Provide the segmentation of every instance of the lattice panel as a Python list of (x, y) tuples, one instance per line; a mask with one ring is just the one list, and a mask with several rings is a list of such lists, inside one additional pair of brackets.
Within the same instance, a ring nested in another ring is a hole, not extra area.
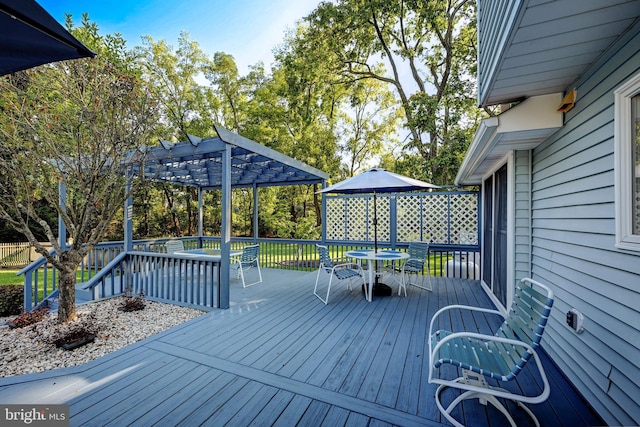
[(461, 194), (451, 196), (450, 211), (451, 243), (456, 244), (478, 244), (478, 227), (477, 204), (477, 196), (474, 194)]
[(425, 240), (423, 237), (423, 224), (421, 212), (421, 208), (424, 197), (420, 195), (406, 195), (397, 197), (397, 237), (398, 241), (405, 242)]
[(336, 198), (328, 198), (326, 205), (326, 213), (327, 217), (326, 220), (327, 238), (330, 240), (346, 240), (346, 230), (345, 226), (346, 222), (346, 203), (348, 199)]
[(434, 243), (448, 243), (448, 195), (433, 195), (435, 196), (430, 196), (423, 202), (422, 210), (424, 221), (424, 233), (425, 235), (424, 240)]
[[(352, 196), (348, 197), (327, 198), (327, 239), (331, 240), (362, 241), (369, 241), (373, 242), (374, 238), (373, 211), (373, 196)], [(389, 211), (390, 205), (388, 197), (377, 197), (378, 231), (378, 242), (390, 242), (390, 228)]]
[[(378, 221), (377, 232), (378, 242), (390, 242), (390, 201), (389, 197), (383, 196), (377, 196), (377, 215)], [(371, 229), (371, 234), (369, 240), (373, 241), (373, 225)]]
[[(378, 229), (378, 242), (386, 243), (391, 241), (391, 227), (396, 226), (396, 237), (398, 242), (409, 242), (413, 240), (420, 240), (444, 244), (477, 244), (478, 227), (477, 194), (428, 193), (412, 194), (384, 195), (377, 195)], [(327, 199), (327, 238), (331, 240), (352, 241), (374, 241), (373, 218), (373, 196), (365, 196), (353, 196), (333, 197)], [(396, 201), (396, 212), (397, 224), (391, 224), (391, 201), (393, 197)]]
[(372, 227), (369, 221), (368, 215), (369, 201), (367, 198), (355, 197), (348, 199), (348, 221), (345, 234), (345, 240), (367, 240), (367, 236), (369, 232), (369, 227)]

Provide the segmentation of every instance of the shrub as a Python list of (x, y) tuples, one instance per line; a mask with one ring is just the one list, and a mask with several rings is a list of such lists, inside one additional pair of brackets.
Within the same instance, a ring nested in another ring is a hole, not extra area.
[(23, 301), (24, 297), (23, 286), (13, 285), (4, 285), (0, 287), (0, 317), (3, 317), (17, 315), (21, 313), (23, 308)]
[[(61, 347), (68, 345), (80, 340), (90, 339), (92, 340), (99, 331), (100, 327), (97, 325), (95, 313), (92, 312), (86, 315), (80, 313), (76, 319), (68, 323), (56, 324), (50, 329), (38, 331), (43, 342)], [(66, 349), (71, 349), (76, 348), (72, 346)]]
[(14, 319), (8, 323), (10, 327), (15, 328), (20, 328), (24, 327), (40, 322), (46, 316), (49, 311), (49, 307), (42, 307), (33, 311), (28, 311), (24, 312)]
[(133, 296), (133, 291), (130, 289), (128, 289), (125, 294), (119, 308), (121, 311), (128, 312), (142, 310), (145, 308), (145, 304), (144, 293), (140, 292), (137, 296)]

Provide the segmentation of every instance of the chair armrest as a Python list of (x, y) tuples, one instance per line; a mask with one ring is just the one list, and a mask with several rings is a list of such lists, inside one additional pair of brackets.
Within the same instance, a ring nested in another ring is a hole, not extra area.
[(341, 268), (348, 268), (358, 270), (362, 272), (363, 271), (361, 266), (355, 263), (351, 262), (345, 262), (347, 263), (338, 264), (334, 264), (333, 270), (335, 270)]
[(487, 342), (498, 342), (522, 347), (528, 350), (531, 354), (535, 353), (535, 349), (530, 345), (522, 341), (493, 335), (470, 332), (457, 332), (448, 335), (438, 342), (432, 352), (435, 355), (440, 348), (449, 341), (460, 338), (472, 338)]
[[(540, 403), (546, 400), (550, 393), (550, 386), (543, 367), (542, 362), (536, 350), (529, 344), (522, 341), (491, 335), (469, 332), (457, 332), (449, 335), (440, 340), (433, 350), (431, 350), (431, 335), (429, 339), (430, 351), (429, 358), (429, 383), (446, 384), (450, 381), (441, 380), (433, 377), (434, 369), (434, 360), (441, 347), (449, 341), (461, 338), (472, 338), (488, 342), (497, 342), (521, 347), (527, 350), (534, 357), (537, 369), (543, 382), (543, 390), (538, 396), (520, 396), (514, 397), (513, 393), (497, 391), (501, 389), (495, 389), (491, 394), (499, 397), (503, 397), (509, 399), (515, 399), (526, 403), (535, 404)], [(487, 389), (470, 386), (456, 386), (459, 388), (472, 391), (485, 392)]]
[(451, 305), (442, 308), (435, 313), (432, 318), (430, 322), (429, 333), (429, 340), (434, 332), (433, 328), (435, 321), (441, 314), (453, 309), (457, 309), (471, 311), (482, 312), (491, 314), (495, 314), (501, 316), (504, 320), (505, 316), (501, 311), (497, 310), (478, 307), (462, 305)]

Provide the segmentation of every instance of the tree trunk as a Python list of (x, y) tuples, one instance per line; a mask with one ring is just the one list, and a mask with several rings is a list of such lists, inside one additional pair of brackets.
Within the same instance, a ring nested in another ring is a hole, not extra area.
[(313, 187), (313, 196), (314, 208), (316, 215), (316, 226), (319, 227), (322, 225), (322, 217), (321, 202), (319, 197), (317, 193), (318, 189), (318, 184), (314, 184)]
[(76, 275), (75, 268), (65, 268), (60, 270), (59, 271), (59, 296), (58, 319), (58, 323), (65, 323), (75, 319), (76, 315), (75, 294)]

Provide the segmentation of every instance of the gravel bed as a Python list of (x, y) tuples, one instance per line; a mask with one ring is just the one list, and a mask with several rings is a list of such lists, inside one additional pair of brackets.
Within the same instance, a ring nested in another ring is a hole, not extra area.
[(82, 322), (93, 316), (92, 323), (97, 330), (94, 342), (72, 350), (65, 350), (50, 342), (61, 326), (57, 324), (57, 313), (49, 313), (42, 322), (22, 328), (11, 329), (3, 322), (14, 318), (0, 319), (0, 377), (4, 377), (44, 371), (83, 364), (121, 348), (204, 314), (205, 311), (152, 301), (145, 301), (145, 308), (139, 311), (125, 312), (118, 310), (123, 301), (121, 297), (88, 304), (77, 307), (78, 318), (75, 322)]

